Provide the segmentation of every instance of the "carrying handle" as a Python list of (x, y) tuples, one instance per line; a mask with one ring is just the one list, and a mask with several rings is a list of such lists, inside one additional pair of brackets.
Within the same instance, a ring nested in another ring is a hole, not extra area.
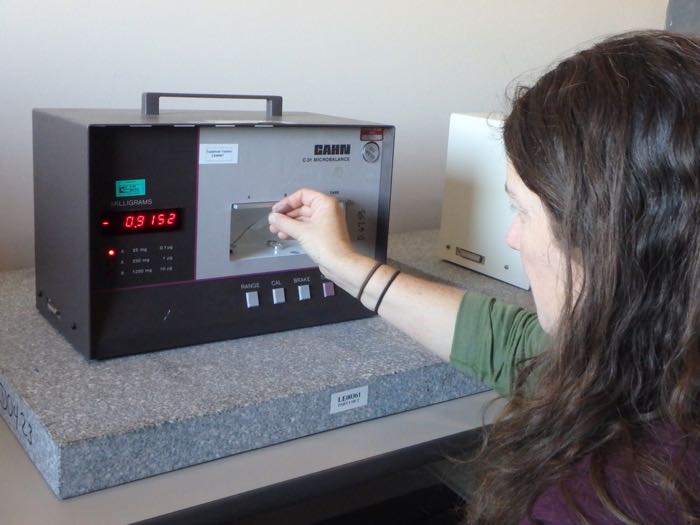
[(266, 112), (266, 117), (269, 121), (274, 117), (282, 117), (282, 110), (283, 100), (281, 96), (261, 95), (244, 95), (222, 94), (204, 94), (182, 93), (144, 92), (142, 95), (142, 114), (145, 116), (155, 116), (160, 114), (159, 107), (160, 97), (185, 98), (207, 98), (230, 99), (258, 99), (267, 101)]

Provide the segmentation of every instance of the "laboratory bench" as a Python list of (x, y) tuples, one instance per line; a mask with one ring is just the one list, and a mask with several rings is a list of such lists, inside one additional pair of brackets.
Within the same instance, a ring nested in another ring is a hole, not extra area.
[[(437, 485), (456, 485), (450, 475), (452, 458), (462, 458), (478, 445), (480, 429), (501, 403), (496, 394), (469, 378), (455, 378), (423, 351), (411, 348), (417, 343), (405, 340), (378, 317), (364, 320), (246, 339), (241, 345), (269, 344), (274, 347), (301, 334), (319, 341), (342, 336), (342, 330), (352, 330), (371, 339), (387, 337), (408, 352), (423, 376), (392, 362), (387, 370), (371, 360), (367, 382), (376, 381), (377, 389), (386, 388), (386, 376), (421, 381), (437, 378), (451, 393), (445, 397), (415, 398), (416, 408), (397, 411), (395, 403), (356, 421), (349, 415), (340, 424), (313, 426), (299, 413), (299, 424), (306, 434), (298, 438), (281, 428), (258, 428), (249, 420), (255, 432), (269, 433), (274, 439), (246, 445), (241, 451), (210, 460), (169, 462), (164, 467), (162, 456), (172, 456), (178, 461), (183, 453), (162, 429), (181, 425), (190, 448), (196, 448), (197, 433), (186, 425), (192, 414), (146, 428), (126, 447), (111, 449), (89, 432), (99, 426), (117, 425), (121, 416), (128, 420), (133, 414), (113, 413), (114, 422), (93, 422), (100, 409), (79, 401), (81, 390), (57, 389), (54, 397), (61, 400), (61, 411), (52, 406), (49, 416), (57, 429), (82, 427), (85, 439), (62, 468), (69, 470), (72, 462), (84, 466), (79, 454), (95, 455), (101, 465), (128, 463), (135, 443), (141, 439), (158, 454), (150, 458), (155, 470), (144, 470), (140, 480), (130, 470), (121, 483), (118, 471), (105, 489), (97, 481), (54, 480), (51, 489), (16, 436), (9, 428), (7, 413), (0, 427), (0, 524), (9, 525), (30, 523), (53, 524), (99, 524), (272, 523), (344, 523), (343, 517), (367, 507), (381, 509), (382, 502), (432, 490)], [(389, 241), (389, 263), (407, 272), (495, 297), (533, 309), (530, 293), (438, 259), (433, 249), (438, 237), (436, 229), (391, 235)], [(198, 348), (160, 352), (131, 358), (133, 376), (150, 366), (149, 373), (167, 371), (173, 377), (174, 370), (186, 382), (178, 355), (197, 360), (212, 349)], [(0, 326), (0, 355), (6, 346), (17, 345), (28, 335), (19, 321), (13, 326)], [(169, 393), (157, 392), (163, 399), (144, 399), (162, 407), (132, 407), (132, 412), (168, 410)], [(31, 269), (0, 274), (0, 281), (30, 283)], [(193, 405), (220, 403), (221, 391), (193, 396)], [(261, 403), (267, 408), (252, 415), (275, 417), (275, 400), (264, 398)], [(69, 347), (60, 355), (69, 371), (74, 359), (84, 359)], [(57, 459), (41, 449), (33, 461), (44, 466)], [(85, 373), (110, 375), (110, 365), (92, 365)], [(29, 363), (33, 352), (41, 356), (41, 337), (27, 348)], [(98, 380), (96, 375), (94, 381), (76, 377), (75, 384), (90, 390)], [(0, 410), (12, 392), (9, 385), (1, 389)], [(110, 446), (125, 428), (114, 426)], [(207, 362), (216, 381), (216, 367), (225, 361)], [(39, 361), (34, 369), (56, 364)], [(132, 395), (155, 396), (137, 389)], [(365, 357), (382, 349), (367, 348)], [(114, 388), (127, 389), (115, 379)], [(60, 500), (54, 493), (63, 490), (67, 487)], [(183, 388), (181, 384), (158, 388)], [(31, 324), (45, 322), (38, 317)], [(209, 428), (217, 423), (207, 419)]]

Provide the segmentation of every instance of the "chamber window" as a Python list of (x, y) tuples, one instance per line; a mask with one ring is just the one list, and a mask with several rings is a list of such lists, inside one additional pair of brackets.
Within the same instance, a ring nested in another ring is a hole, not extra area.
[(231, 207), (230, 242), (229, 250), (231, 262), (251, 259), (280, 257), (305, 254), (297, 240), (281, 240), (269, 231), (268, 216), (274, 202), (258, 202), (256, 203), (234, 203)]

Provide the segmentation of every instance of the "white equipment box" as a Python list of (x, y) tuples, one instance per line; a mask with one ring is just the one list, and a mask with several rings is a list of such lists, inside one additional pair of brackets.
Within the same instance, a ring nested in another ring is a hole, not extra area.
[(438, 256), (443, 259), (525, 289), (529, 289), (529, 283), (522, 266), (519, 254), (506, 244), (505, 237), (513, 217), (504, 189), (507, 160), (502, 138), (503, 117), (499, 115), (471, 114), (456, 114), (451, 114), (446, 169), (446, 178), (438, 250)]

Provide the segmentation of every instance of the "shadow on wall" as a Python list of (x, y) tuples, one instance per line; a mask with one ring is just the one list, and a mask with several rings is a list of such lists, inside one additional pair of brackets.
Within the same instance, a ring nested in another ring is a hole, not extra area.
[(681, 32), (700, 33), (700, 3), (696, 0), (669, 0), (666, 19), (666, 29), (675, 32)]

